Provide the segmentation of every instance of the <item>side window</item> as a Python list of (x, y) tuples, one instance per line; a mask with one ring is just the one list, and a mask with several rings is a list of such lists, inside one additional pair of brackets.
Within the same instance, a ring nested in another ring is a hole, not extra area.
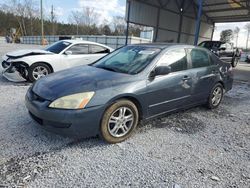
[(108, 53), (110, 52), (109, 49), (106, 48), (101, 46), (95, 45), (90, 45), (90, 53), (93, 54)]
[(187, 61), (187, 57), (186, 52), (184, 48), (179, 48), (181, 49), (174, 49), (166, 52), (161, 58), (158, 62), (158, 66), (162, 65), (163, 64), (167, 65), (171, 67), (171, 72), (175, 72), (179, 71), (186, 70), (188, 66), (186, 65), (188, 65)]
[(195, 68), (210, 66), (210, 59), (208, 53), (206, 51), (199, 49), (195, 49), (195, 48), (190, 50), (190, 54), (192, 63), (192, 67)]
[(73, 46), (69, 49), (70, 52), (71, 50), (73, 55), (88, 54), (89, 52), (89, 46), (84, 44), (77, 44)]

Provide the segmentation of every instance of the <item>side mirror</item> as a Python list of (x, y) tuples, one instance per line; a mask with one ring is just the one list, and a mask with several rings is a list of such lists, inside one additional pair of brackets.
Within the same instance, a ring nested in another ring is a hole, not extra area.
[(153, 77), (157, 76), (158, 75), (166, 75), (170, 73), (171, 71), (171, 67), (170, 66), (162, 65), (163, 66), (159, 66), (154, 69), (155, 70), (151, 72), (150, 76)]
[(72, 51), (68, 51), (70, 50), (64, 52), (66, 53), (63, 54), (68, 55), (72, 55)]

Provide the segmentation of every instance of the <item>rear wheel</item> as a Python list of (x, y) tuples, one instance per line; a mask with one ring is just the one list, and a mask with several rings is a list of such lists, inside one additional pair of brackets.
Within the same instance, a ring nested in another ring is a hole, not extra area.
[(235, 58), (234, 56), (231, 63), (232, 67), (236, 67), (239, 62), (239, 60), (240, 58), (235, 56)]
[(123, 141), (130, 137), (136, 127), (138, 123), (139, 117), (138, 110), (135, 104), (128, 100), (119, 100), (108, 108), (105, 112), (102, 119), (100, 130), (100, 134), (101, 136), (106, 142), (111, 143), (118, 143)]
[(218, 83), (212, 88), (212, 89), (209, 96), (207, 104), (207, 106), (210, 110), (211, 109), (217, 108), (220, 104), (222, 100), (223, 96), (223, 88), (222, 84)]
[(36, 63), (32, 65), (31, 65), (29, 69), (28, 70), (28, 77), (31, 82), (33, 82), (51, 73), (52, 71), (48, 65), (44, 63)]

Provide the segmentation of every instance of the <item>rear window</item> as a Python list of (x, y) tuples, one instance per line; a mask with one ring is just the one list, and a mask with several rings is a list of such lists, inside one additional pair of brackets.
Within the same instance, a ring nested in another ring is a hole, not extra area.
[(89, 45), (90, 47), (90, 53), (93, 54), (108, 53), (110, 52), (109, 49), (106, 48), (101, 46), (95, 45)]
[(192, 63), (192, 67), (195, 68), (205, 67), (210, 66), (210, 57), (206, 51), (199, 49), (195, 49), (195, 48), (190, 50), (190, 54)]

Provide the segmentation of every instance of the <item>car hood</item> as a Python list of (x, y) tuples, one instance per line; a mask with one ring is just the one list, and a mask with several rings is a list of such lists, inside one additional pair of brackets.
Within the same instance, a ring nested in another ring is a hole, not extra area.
[(102, 89), (111, 87), (120, 84), (127, 83), (132, 81), (133, 76), (126, 74), (114, 72), (98, 68), (91, 66), (80, 66), (58, 72), (47, 76), (38, 80), (33, 86), (32, 91), (39, 96), (47, 100), (53, 101), (54, 100), (61, 97), (77, 93), (92, 91), (96, 91)]
[(52, 54), (54, 53), (47, 51), (39, 49), (27, 49), (25, 50), (19, 50), (7, 53), (6, 56), (10, 58), (16, 59), (17, 58), (25, 57), (26, 56), (37, 55)]

